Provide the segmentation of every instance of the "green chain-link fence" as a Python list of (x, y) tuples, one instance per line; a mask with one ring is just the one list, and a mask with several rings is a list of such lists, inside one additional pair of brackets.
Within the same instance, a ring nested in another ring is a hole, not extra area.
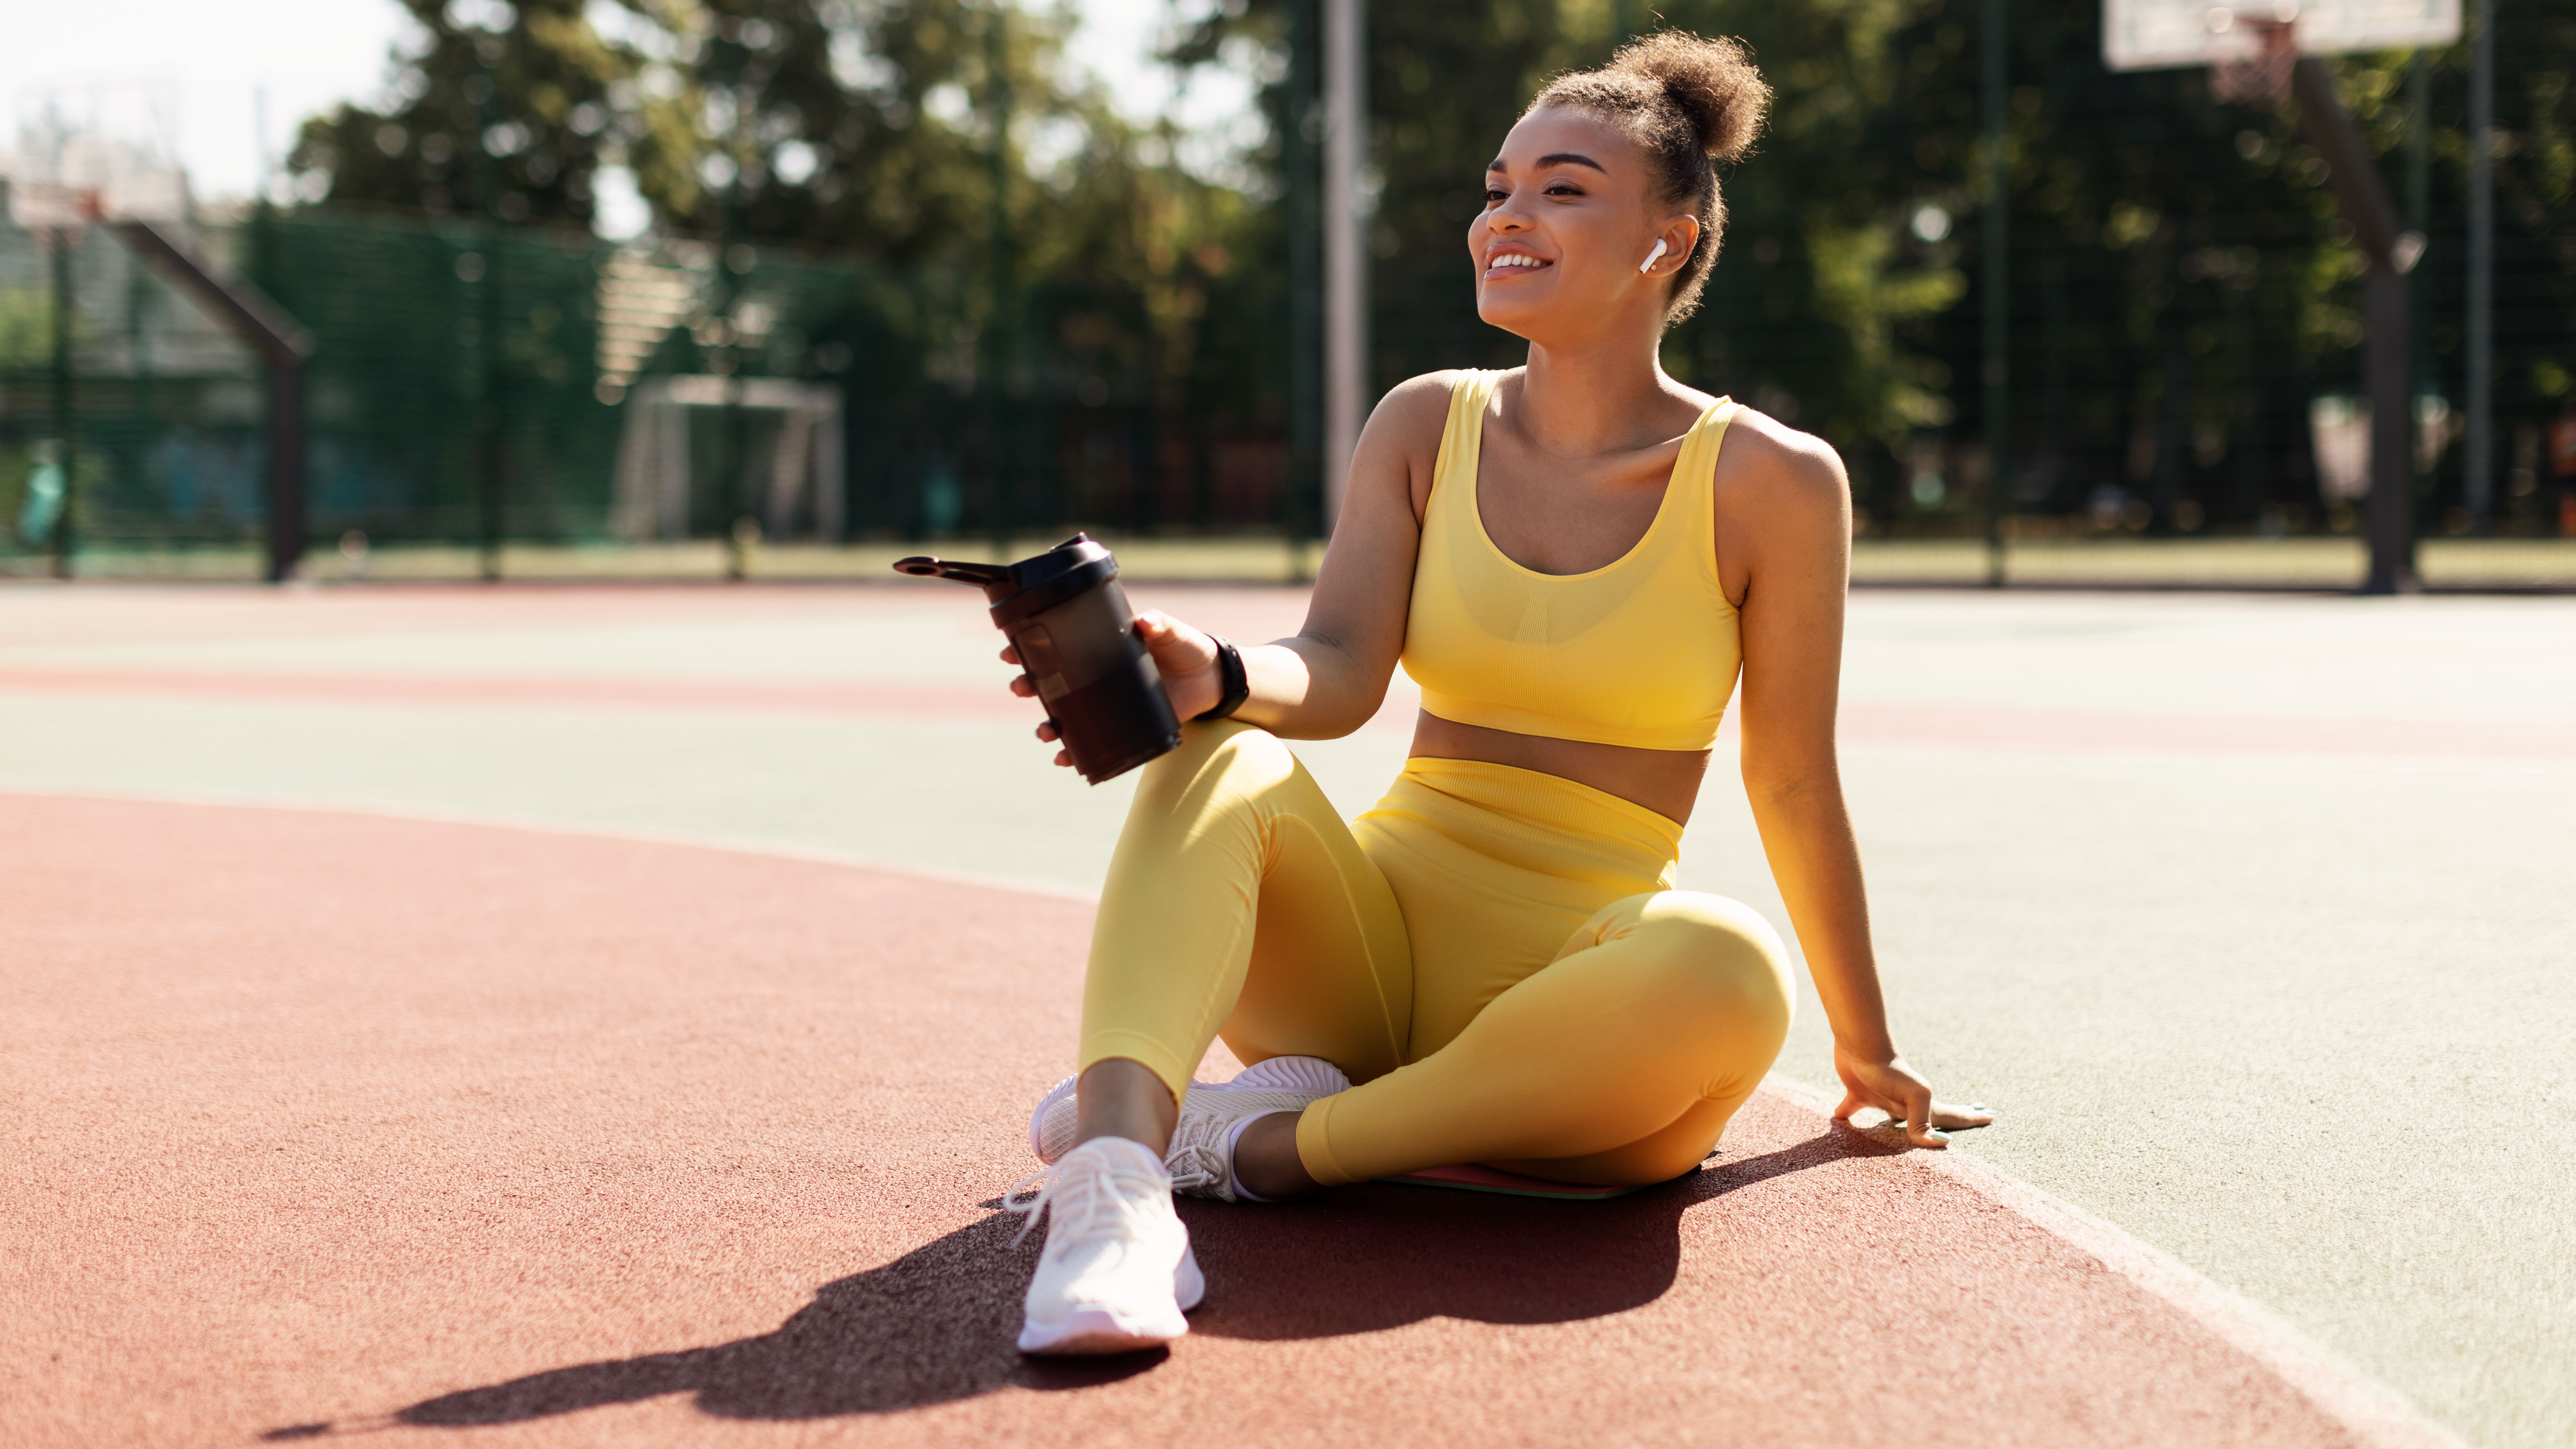
[[(1274, 532), (1292, 517), (1281, 441), (1173, 426), (1141, 358), (1085, 344), (1115, 302), (1059, 287), (1023, 296), (1008, 330), (968, 315), (967, 288), (934, 267), (906, 273), (772, 249), (687, 242), (625, 249), (585, 235), (309, 210), (196, 231), (194, 245), (309, 331), (306, 520), (313, 546), (612, 544), (760, 534), (822, 540), (1176, 524)], [(61, 236), (0, 227), (0, 503), (9, 524), (0, 566), (8, 571), (255, 573), (265, 527), (267, 458), (259, 358), (133, 257), (106, 226)], [(67, 298), (68, 334), (53, 321)]]

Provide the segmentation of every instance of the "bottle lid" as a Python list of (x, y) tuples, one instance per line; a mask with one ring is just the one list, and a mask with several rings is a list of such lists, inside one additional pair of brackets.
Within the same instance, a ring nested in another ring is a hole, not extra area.
[(1006, 629), (1018, 620), (1049, 609), (1078, 593), (1118, 575), (1118, 565), (1110, 550), (1080, 532), (1051, 550), (1008, 566), (913, 556), (896, 561), (893, 568), (908, 575), (945, 578), (978, 586), (984, 593), (996, 624)]
[(1051, 608), (1118, 575), (1118, 566), (1112, 551), (1080, 532), (1047, 552), (1009, 565), (1008, 581), (984, 587), (995, 624), (1006, 629), (1018, 621)]

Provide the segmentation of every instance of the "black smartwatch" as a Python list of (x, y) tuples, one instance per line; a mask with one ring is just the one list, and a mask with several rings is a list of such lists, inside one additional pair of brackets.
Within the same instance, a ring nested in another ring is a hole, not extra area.
[(1221, 696), (1214, 706), (1193, 719), (1200, 721), (1228, 718), (1249, 698), (1248, 678), (1240, 651), (1223, 637), (1210, 634), (1218, 649), (1217, 666), (1220, 678)]

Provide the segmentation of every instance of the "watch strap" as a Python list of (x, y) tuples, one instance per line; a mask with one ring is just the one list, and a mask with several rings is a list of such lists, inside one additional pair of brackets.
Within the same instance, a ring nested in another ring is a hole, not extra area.
[(1229, 718), (1247, 701), (1249, 694), (1248, 676), (1240, 651), (1223, 637), (1210, 634), (1218, 649), (1217, 667), (1219, 674), (1221, 693), (1217, 704), (1194, 718), (1201, 721)]

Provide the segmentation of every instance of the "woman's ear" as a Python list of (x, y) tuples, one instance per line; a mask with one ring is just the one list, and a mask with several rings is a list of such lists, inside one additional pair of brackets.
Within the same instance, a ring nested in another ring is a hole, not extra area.
[(1641, 273), (1652, 274), (1668, 273), (1680, 267), (1691, 254), (1700, 230), (1697, 219), (1685, 215), (1671, 218), (1656, 239), (1653, 250), (1640, 268)]

